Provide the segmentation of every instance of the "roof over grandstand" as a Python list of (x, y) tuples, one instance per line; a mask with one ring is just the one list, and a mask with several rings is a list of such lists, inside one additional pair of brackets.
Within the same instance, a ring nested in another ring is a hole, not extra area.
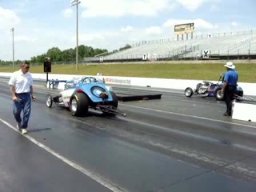
[[(97, 0), (80, 0), (79, 11), (79, 44), (91, 46), (95, 48), (104, 48), (110, 51), (124, 46), (127, 44), (135, 44), (139, 42), (150, 42), (155, 40), (166, 39), (174, 40), (176, 37), (173, 30), (174, 25), (186, 23), (195, 23), (195, 35), (194, 37), (207, 34), (232, 33), (239, 31), (248, 31), (256, 29), (256, 24), (254, 20), (256, 15), (255, 9), (256, 3), (254, 0), (246, 0), (242, 1), (234, 0), (227, 0), (225, 1), (215, 0), (142, 0), (138, 1), (134, 0), (120, 0), (122, 1), (110, 0), (103, 1)], [(15, 59), (29, 59), (33, 56), (41, 55), (51, 48), (56, 47), (63, 49), (74, 48), (76, 44), (75, 21), (76, 20), (75, 7), (72, 7), (70, 1), (56, 0), (34, 1), (30, 0), (25, 1), (15, 0), (1, 0), (0, 7), (0, 34), (1, 32), (0, 60), (12, 60), (12, 39), (11, 28), (14, 28), (15, 40)]]

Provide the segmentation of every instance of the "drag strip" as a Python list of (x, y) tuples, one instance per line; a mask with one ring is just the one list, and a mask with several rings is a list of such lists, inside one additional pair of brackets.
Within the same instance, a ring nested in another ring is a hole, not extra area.
[[(25, 137), (31, 142), (33, 143), (44, 150), (60, 160), (71, 167), (77, 170), (83, 174), (87, 176), (93, 180), (97, 182), (108, 189), (114, 192), (126, 191), (127, 190), (120, 188), (122, 187), (117, 186), (104, 178), (102, 178), (98, 175), (87, 169), (66, 158), (53, 150), (42, 143), (38, 141), (32, 137), (28, 135), (22, 135)], [(7, 126), (16, 132), (20, 134), (20, 132), (14, 127), (10, 124), (4, 120), (0, 118), (0, 121)]]
[[(142, 89), (113, 87), (116, 93), (137, 93), (162, 94), (161, 99), (132, 101), (119, 103), (119, 109), (126, 113), (128, 117), (110, 117), (91, 111), (87, 117), (73, 117), (68, 110), (55, 106), (51, 110), (44, 105), (48, 94), (57, 94), (58, 90), (49, 90), (40, 84), (35, 85), (35, 93), (37, 100), (33, 105), (29, 135), (24, 137), (16, 131), (11, 109), (11, 104), (8, 86), (3, 81), (0, 85), (1, 90), (0, 97), (1, 107), (0, 114), (1, 146), (5, 146), (12, 141), (17, 145), (12, 144), (13, 155), (20, 152), (19, 148), (25, 148), (21, 151), (29, 160), (29, 164), (17, 160), (17, 167), (22, 164), (24, 168), (18, 172), (28, 175), (24, 180), (24, 191), (30, 191), (35, 187), (34, 183), (38, 183), (36, 191), (44, 191), (47, 185), (48, 191), (70, 191), (70, 188), (62, 187), (60, 183), (73, 184), (67, 180), (75, 181), (76, 191), (136, 191), (140, 192), (147, 191), (228, 191), (256, 191), (256, 186), (256, 155), (255, 124), (250, 122), (237, 121), (221, 116), (225, 108), (224, 103), (212, 99), (192, 98), (185, 98), (182, 93), (146, 88)], [(21, 178), (12, 171), (12, 162), (0, 161), (0, 168), (15, 181)], [(49, 168), (44, 173), (45, 178), (29, 177), (29, 171), (30, 163), (33, 169), (44, 166)], [(23, 184), (19, 181), (16, 185), (8, 185), (8, 180), (4, 179), (0, 184), (1, 191), (14, 191)], [(0, 152), (0, 156), (4, 157), (9, 152), (3, 148)], [(83, 186), (82, 181), (90, 181), (94, 185)], [(55, 167), (61, 167), (62, 164), (67, 166), (62, 166), (61, 171), (55, 171)], [(51, 177), (52, 171), (60, 177)], [(37, 155), (44, 162), (43, 164), (38, 160)]]

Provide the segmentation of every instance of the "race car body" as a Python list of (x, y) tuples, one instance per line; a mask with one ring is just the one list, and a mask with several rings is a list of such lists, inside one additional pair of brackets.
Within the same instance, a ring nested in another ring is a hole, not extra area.
[[(196, 95), (203, 97), (215, 97), (217, 101), (218, 100), (222, 100), (224, 99), (224, 95), (222, 94), (221, 90), (223, 86), (223, 76), (221, 75), (218, 82), (216, 83), (215, 83), (208, 81), (204, 81), (201, 83), (199, 83), (197, 84), (195, 89), (190, 88), (192, 87), (187, 87), (184, 92), (184, 95), (187, 97), (191, 97), (193, 94)], [(243, 89), (239, 86), (237, 84), (235, 95), (238, 101), (242, 96), (243, 98)]]
[(47, 97), (46, 105), (50, 108), (53, 103), (69, 108), (73, 116), (83, 116), (87, 114), (89, 108), (101, 111), (106, 114), (111, 114), (115, 115), (115, 114), (119, 113), (117, 109), (118, 105), (118, 100), (116, 95), (111, 88), (104, 83), (100, 81), (93, 77), (85, 77), (77, 82), (73, 81), (68, 81), (65, 85), (65, 89), (59, 93), (59, 95), (53, 97), (51, 96)]

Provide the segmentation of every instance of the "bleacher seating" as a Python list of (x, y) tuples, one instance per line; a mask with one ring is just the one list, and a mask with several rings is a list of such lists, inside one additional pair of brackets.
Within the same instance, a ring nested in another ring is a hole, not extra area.
[(138, 42), (131, 46), (131, 48), (116, 52), (106, 56), (101, 57), (102, 61), (129, 60), (146, 60), (179, 59), (196, 59), (206, 57), (219, 57), (223, 56), (256, 55), (256, 31), (251, 30), (251, 31), (236, 32), (230, 33), (222, 33), (202, 35), (194, 35), (193, 39), (183, 40), (166, 39), (147, 41)]

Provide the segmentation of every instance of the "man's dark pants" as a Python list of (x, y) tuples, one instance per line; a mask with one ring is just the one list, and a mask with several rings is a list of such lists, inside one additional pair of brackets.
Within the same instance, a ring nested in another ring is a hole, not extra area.
[(228, 85), (227, 86), (225, 89), (224, 94), (224, 98), (226, 105), (226, 112), (230, 117), (232, 114), (232, 102), (234, 99), (235, 92), (236, 90), (236, 86), (232, 86)]

